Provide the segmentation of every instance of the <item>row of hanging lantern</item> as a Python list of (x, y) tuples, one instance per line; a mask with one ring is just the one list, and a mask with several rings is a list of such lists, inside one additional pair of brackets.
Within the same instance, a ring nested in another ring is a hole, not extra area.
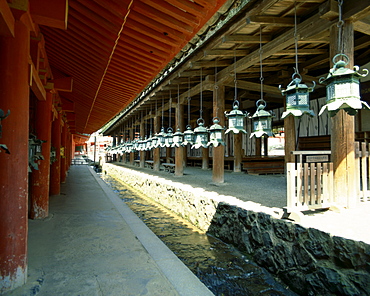
[[(370, 107), (367, 103), (360, 100), (360, 95), (359, 78), (367, 76), (368, 70), (364, 68), (364, 74), (360, 74), (358, 66), (352, 70), (345, 67), (349, 62), (349, 58), (343, 52), (343, 45), (341, 41), (342, 36), (342, 27), (344, 23), (342, 19), (342, 10), (343, 0), (339, 0), (338, 44), (340, 53), (333, 58), (333, 66), (326, 78), (322, 78), (318, 81), (326, 86), (327, 93), (326, 103), (321, 109), (319, 113), (320, 116), (326, 109), (330, 117), (335, 116), (340, 109), (344, 109), (349, 115), (355, 115), (359, 109), (365, 108), (370, 109)], [(115, 147), (116, 150), (123, 152), (143, 151), (161, 147), (180, 147), (190, 144), (192, 149), (206, 148), (212, 146), (216, 147), (220, 145), (224, 145), (223, 136), (225, 128), (219, 124), (220, 121), (218, 117), (213, 118), (213, 125), (207, 129), (204, 125), (204, 120), (202, 117), (202, 91), (200, 94), (200, 116), (197, 122), (197, 126), (192, 132), (190, 124), (190, 96), (188, 96), (188, 112), (189, 122), (183, 134), (178, 128), (174, 134), (170, 124), (166, 134), (163, 125), (163, 108), (162, 111), (162, 127), (159, 133), (144, 140), (136, 140), (132, 142), (127, 142)], [(234, 72), (235, 84), (235, 95), (233, 104), (233, 108), (229, 113), (225, 112), (225, 115), (228, 120), (228, 128), (225, 133), (247, 133), (244, 127), (244, 121), (246, 117), (252, 119), (252, 123), (253, 131), (250, 136), (256, 138), (273, 136), (272, 129), (272, 120), (274, 114), (265, 110), (266, 104), (263, 98), (262, 51), (262, 43), (260, 39), (260, 47), (261, 97), (257, 102), (257, 111), (251, 116), (247, 113), (239, 110), (239, 103), (237, 99), (237, 91), (236, 68)], [(279, 85), (281, 92), (286, 98), (286, 110), (282, 115), (282, 120), (288, 116), (300, 117), (306, 114), (310, 116), (315, 116), (314, 110), (310, 110), (309, 103), (309, 93), (313, 91), (316, 85), (314, 81), (312, 87), (309, 87), (303, 83), (298, 67), (298, 42), (296, 8), (295, 4), (295, 29), (294, 33), (295, 41), (295, 53), (296, 63), (290, 84), (284, 89)], [(262, 38), (262, 29), (260, 26), (260, 38)], [(202, 72), (200, 83), (202, 84)]]
[[(343, 0), (338, 0), (338, 6), (339, 18), (337, 26), (338, 30), (338, 54), (333, 57), (332, 61), (334, 65), (330, 70), (328, 75), (319, 79), (320, 83), (326, 85), (326, 104), (320, 109), (319, 116), (327, 109), (329, 117), (334, 116), (342, 109), (350, 115), (356, 115), (358, 111), (364, 107), (369, 110), (370, 107), (367, 103), (360, 100), (360, 78), (367, 76), (369, 70), (363, 69), (364, 73), (360, 75), (358, 66), (354, 66), (354, 70), (344, 67), (349, 64), (349, 57), (343, 53), (343, 49), (342, 34), (344, 22), (342, 19), (342, 10)], [(292, 78), (292, 82), (288, 85), (286, 90), (282, 90), (280, 85), (281, 93), (286, 96), (286, 111), (282, 114), (282, 119), (290, 115), (300, 118), (303, 114), (307, 114), (312, 117), (316, 114), (309, 108), (309, 93), (312, 92), (315, 86), (315, 82), (313, 82), (313, 87), (309, 87), (302, 83), (302, 78), (298, 71), (297, 46), (298, 42), (297, 37), (296, 8), (295, 9), (295, 40), (296, 68)]]

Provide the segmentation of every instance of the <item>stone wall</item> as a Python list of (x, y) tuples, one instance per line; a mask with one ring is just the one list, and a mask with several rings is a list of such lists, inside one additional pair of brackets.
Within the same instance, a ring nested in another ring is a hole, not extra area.
[(271, 273), (276, 275), (294, 291), (302, 295), (370, 295), (370, 246), (364, 243), (342, 238), (311, 228), (305, 228), (300, 225), (287, 220), (279, 219), (277, 213), (273, 209), (261, 206), (252, 202), (243, 202), (231, 196), (226, 196), (196, 188), (159, 177), (150, 175), (127, 168), (104, 163), (103, 172), (120, 180), (186, 219), (199, 228), (235, 246), (240, 250), (250, 255), (256, 263), (265, 268)]

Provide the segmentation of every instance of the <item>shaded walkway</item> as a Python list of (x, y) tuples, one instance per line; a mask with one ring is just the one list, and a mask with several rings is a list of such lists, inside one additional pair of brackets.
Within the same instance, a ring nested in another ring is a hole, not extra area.
[(6, 295), (149, 295), (213, 295), (198, 279), (139, 219), (111, 190), (108, 186), (97, 177), (90, 167), (83, 165), (71, 167), (66, 184), (62, 184), (61, 195), (51, 197), (50, 206), (50, 217), (42, 221), (29, 220), (29, 233), (28, 284)]

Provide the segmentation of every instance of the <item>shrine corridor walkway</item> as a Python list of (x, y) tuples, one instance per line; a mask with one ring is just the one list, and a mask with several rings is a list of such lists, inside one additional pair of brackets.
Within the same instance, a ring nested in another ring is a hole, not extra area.
[(156, 295), (160, 296), (181, 295), (213, 295), (198, 279), (146, 226), (113, 192), (95, 173), (88, 165), (75, 165), (70, 168), (67, 182), (61, 186), (61, 195), (52, 196), (50, 200), (50, 216), (43, 220), (29, 220), (28, 257), (28, 282), (23, 286), (5, 295), (139, 295)]

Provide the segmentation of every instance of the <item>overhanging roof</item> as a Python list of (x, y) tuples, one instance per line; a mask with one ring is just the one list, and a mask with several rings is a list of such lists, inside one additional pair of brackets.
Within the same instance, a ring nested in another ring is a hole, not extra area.
[(76, 133), (91, 133), (99, 129), (132, 101), (171, 60), (175, 57), (188, 42), (220, 8), (228, 0), (119, 0), (69, 0), (69, 9), (67, 31), (47, 26), (40, 26), (40, 30), (44, 36), (47, 55), (54, 79), (73, 77), (73, 87), (72, 92), (60, 92), (60, 96), (67, 102), (74, 102), (75, 119), (73, 128)]

